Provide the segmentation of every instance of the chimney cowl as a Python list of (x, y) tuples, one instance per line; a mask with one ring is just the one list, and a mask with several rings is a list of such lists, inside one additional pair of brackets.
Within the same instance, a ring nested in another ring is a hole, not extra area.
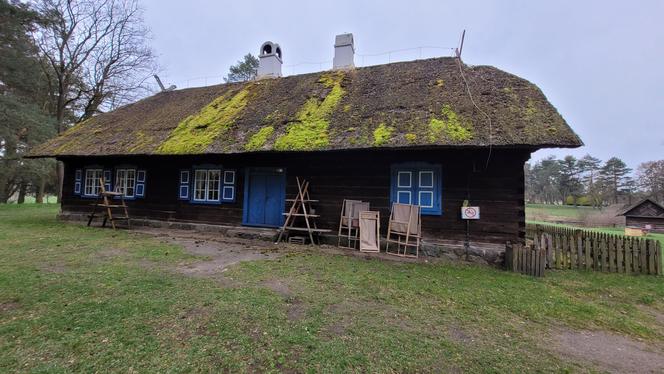
[(348, 69), (354, 67), (354, 39), (352, 33), (346, 33), (335, 36), (334, 52), (333, 69)]
[(259, 56), (259, 65), (257, 73), (257, 79), (266, 78), (272, 78), (281, 77), (282, 75), (281, 69), (283, 60), (282, 59), (282, 51), (279, 44), (267, 41), (261, 45)]

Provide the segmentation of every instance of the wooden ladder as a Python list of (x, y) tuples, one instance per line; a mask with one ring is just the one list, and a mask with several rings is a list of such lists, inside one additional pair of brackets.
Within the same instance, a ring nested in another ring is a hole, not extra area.
[[(285, 221), (280, 230), (277, 242), (280, 242), (287, 231), (296, 231), (307, 232), (311, 244), (315, 244), (314, 236), (324, 232), (329, 232), (332, 230), (326, 229), (321, 229), (317, 228), (315, 220), (320, 215), (311, 213), (311, 203), (318, 202), (318, 200), (312, 200), (309, 195), (309, 182), (296, 177), (298, 192), (294, 199), (286, 199), (286, 201), (292, 203), (288, 212), (282, 214), (286, 216)], [(306, 228), (295, 226), (296, 218), (303, 217)]]
[[(102, 227), (105, 227), (107, 220), (110, 220), (112, 228), (116, 229), (115, 220), (124, 220), (127, 222), (127, 226), (130, 227), (130, 220), (127, 207), (124, 198), (124, 194), (120, 192), (106, 191), (105, 187), (104, 178), (99, 178), (100, 188), (99, 194), (95, 203), (91, 204), (93, 207), (92, 213), (87, 217), (89, 218), (87, 226), (90, 226), (97, 213), (97, 207), (102, 208), (100, 214), (103, 214), (103, 218)], [(124, 216), (114, 216), (112, 210), (121, 208), (123, 209)], [(111, 201), (117, 197), (120, 197), (120, 205)], [(105, 208), (106, 212), (104, 214), (103, 212)]]

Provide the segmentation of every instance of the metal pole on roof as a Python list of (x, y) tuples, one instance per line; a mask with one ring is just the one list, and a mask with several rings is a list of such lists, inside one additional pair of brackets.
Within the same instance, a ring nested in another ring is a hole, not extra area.
[(455, 50), (456, 57), (460, 59), (463, 47), (465, 36), (465, 29), (464, 29), (461, 36), (460, 46), (457, 48)]

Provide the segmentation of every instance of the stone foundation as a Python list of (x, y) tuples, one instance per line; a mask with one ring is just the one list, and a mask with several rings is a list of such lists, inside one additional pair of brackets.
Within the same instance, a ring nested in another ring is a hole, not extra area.
[[(502, 266), (504, 262), (505, 245), (490, 243), (477, 243), (471, 242), (467, 254), (463, 242), (439, 240), (431, 241), (423, 238), (419, 252), (424, 256), (445, 258), (454, 261), (467, 261), (495, 266)], [(191, 230), (216, 233), (228, 237), (269, 241), (276, 241), (279, 231), (275, 229), (241, 226), (229, 226), (181, 221), (169, 221), (139, 218), (131, 218), (131, 225), (135, 227), (149, 227), (180, 230)], [(58, 219), (64, 221), (87, 222), (87, 213), (69, 212), (63, 212), (58, 215)], [(337, 234), (327, 234), (320, 237), (322, 243), (337, 246)], [(381, 246), (384, 251), (385, 243), (382, 239)], [(100, 225), (99, 220), (92, 224)]]

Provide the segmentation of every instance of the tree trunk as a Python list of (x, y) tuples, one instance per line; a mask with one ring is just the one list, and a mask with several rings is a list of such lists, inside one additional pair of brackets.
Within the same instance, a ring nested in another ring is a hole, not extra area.
[(58, 161), (56, 164), (57, 184), (57, 202), (59, 203), (62, 199), (62, 192), (64, 180), (64, 165), (62, 161)]
[(27, 192), (27, 185), (25, 182), (21, 181), (17, 203), (19, 204), (23, 204), (25, 201), (25, 196)]
[(44, 194), (46, 181), (44, 177), (43, 177), (39, 179), (39, 184), (36, 195), (36, 203), (41, 204), (45, 203), (44, 202)]

